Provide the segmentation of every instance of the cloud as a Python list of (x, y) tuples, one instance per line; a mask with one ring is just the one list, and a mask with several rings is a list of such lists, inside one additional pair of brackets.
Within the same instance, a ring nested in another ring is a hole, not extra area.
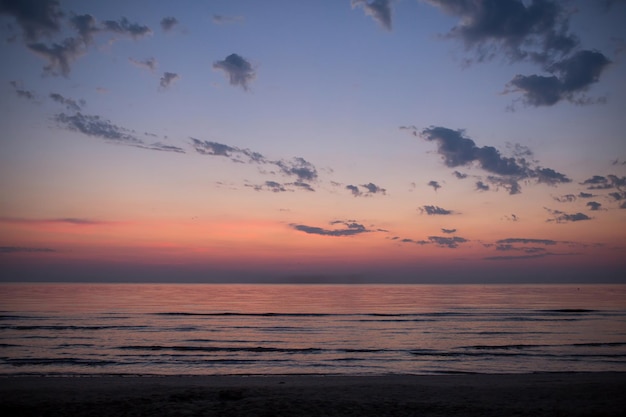
[(283, 186), (284, 185), (274, 181), (265, 181), (265, 183), (261, 185), (245, 185), (254, 188), (255, 191), (261, 191), (265, 190), (277, 193), (280, 192), (284, 192), (289, 191)]
[(134, 65), (139, 68), (149, 70), (147, 71), (153, 72), (157, 69), (158, 63), (155, 58), (151, 57), (144, 60), (137, 60), (129, 57), (129, 61)]
[(557, 210), (553, 210), (546, 208), (547, 211), (551, 213), (554, 216), (546, 221), (549, 222), (557, 222), (555, 223), (573, 222), (591, 220), (592, 218), (582, 213), (576, 213), (570, 214)]
[(493, 256), (481, 258), (484, 260), (494, 260), (498, 261), (499, 260), (508, 261), (512, 260), (533, 259), (541, 258), (554, 254), (548, 253), (543, 253), (539, 254), (534, 254), (514, 256)]
[(576, 195), (572, 194), (568, 194), (558, 197), (553, 197), (554, 200), (562, 203), (567, 202), (572, 202), (576, 201), (577, 198)]
[(391, 8), (391, 0), (372, 0), (369, 2), (366, 0), (352, 0), (351, 2), (352, 8), (362, 7), (365, 13), (370, 16), (385, 29), (389, 31), (392, 29)]
[(392, 240), (399, 240), (403, 243), (412, 243), (422, 245), (434, 244), (441, 247), (445, 247), (453, 249), (458, 247), (460, 243), (465, 243), (469, 241), (464, 238), (455, 236), (451, 237), (433, 236), (428, 236), (427, 240), (416, 240), (407, 238), (401, 239), (397, 238), (397, 237)]
[(238, 54), (233, 53), (221, 61), (216, 61), (212, 64), (214, 69), (222, 70), (229, 78), (230, 85), (239, 86), (247, 91), (250, 82), (254, 80), (256, 76), (256, 72), (250, 63)]
[(59, 2), (55, 0), (2, 0), (0, 3), (0, 15), (6, 15), (13, 16), (22, 30), (24, 38), (28, 41), (32, 42), (37, 40), (43, 36), (49, 36), (59, 31), (61, 21), (63, 14), (59, 7)]
[(289, 224), (294, 229), (309, 234), (315, 234), (325, 236), (332, 236), (337, 237), (352, 236), (364, 233), (373, 232), (362, 225), (353, 221), (334, 221), (329, 224), (333, 225), (340, 224), (344, 226), (344, 228), (338, 229), (328, 229), (298, 224)]
[(87, 218), (77, 218), (73, 217), (59, 218), (27, 218), (5, 217), (0, 217), (0, 223), (34, 225), (45, 224), (69, 224), (79, 226), (88, 226), (109, 225), (111, 222), (96, 220)]
[(591, 201), (586, 203), (586, 206), (590, 208), (591, 211), (596, 211), (600, 210), (601, 206), (602, 206), (601, 203), (595, 202), (596, 201)]
[(112, 20), (108, 20), (103, 22), (103, 30), (105, 30), (117, 34), (131, 37), (135, 39), (152, 34), (151, 29), (147, 26), (136, 23), (130, 23), (126, 17), (122, 17), (119, 21)]
[(308, 181), (312, 181), (316, 180), (318, 175), (315, 167), (311, 163), (300, 157), (295, 157), (290, 160), (283, 160), (272, 162), (281, 169), (279, 170), (284, 174), (290, 176), (297, 176), (301, 180)]
[(103, 139), (108, 142), (146, 149), (172, 152), (181, 153), (185, 153), (182, 148), (170, 145), (166, 145), (159, 142), (148, 144), (138, 138), (133, 131), (116, 125), (105, 119), (103, 119), (96, 115), (86, 115), (79, 112), (72, 115), (61, 113), (55, 115), (54, 119), (60, 126), (72, 131), (76, 131), (92, 137)]
[(365, 197), (369, 197), (375, 194), (380, 194), (385, 195), (387, 190), (375, 184), (370, 182), (370, 183), (359, 185), (364, 188), (365, 188), (366, 192), (362, 192), (359, 188), (359, 186), (353, 185), (347, 185), (345, 188), (351, 192), (354, 197), (359, 197), (363, 196)]
[(27, 253), (47, 253), (56, 252), (56, 250), (49, 248), (29, 247), (7, 246), (0, 246), (0, 254)]
[(523, 157), (505, 157), (495, 148), (491, 146), (484, 146), (480, 147), (470, 138), (466, 136), (464, 130), (454, 130), (444, 127), (431, 126), (418, 133), (414, 130), (414, 135), (422, 138), (427, 141), (435, 142), (438, 148), (437, 152), (442, 158), (446, 166), (453, 167), (477, 164), (480, 168), (498, 176), (489, 176), (487, 180), (498, 187), (502, 187), (508, 190), (511, 195), (521, 192), (521, 188), (518, 182), (523, 179), (534, 179), (539, 183), (545, 183), (551, 185), (572, 182), (566, 176), (550, 168), (534, 167)]
[(210, 141), (205, 141), (194, 138), (190, 138), (194, 149), (202, 155), (221, 156), (229, 158), (232, 162), (245, 163), (267, 164), (276, 166), (281, 174), (289, 176), (294, 176), (298, 178), (294, 185), (301, 188), (307, 188), (313, 190), (306, 181), (315, 181), (318, 176), (315, 166), (301, 157), (295, 157), (288, 160), (281, 160), (273, 161), (268, 159), (261, 154), (248, 149), (244, 149)]
[(476, 190), (481, 191), (488, 191), (490, 188), (488, 184), (486, 184), (482, 181), (478, 181), (474, 184), (476, 185)]
[(448, 229), (442, 228), (441, 231), (446, 234), (452, 234), (456, 232), (458, 230), (456, 229)]
[(52, 93), (48, 96), (54, 101), (65, 106), (67, 110), (76, 112), (80, 111), (85, 104), (86, 104), (84, 100), (79, 100), (78, 102), (72, 99), (67, 98), (57, 93)]
[(431, 205), (425, 205), (421, 207), (420, 206), (419, 210), (421, 213), (425, 213), (428, 215), (449, 215), (454, 213), (453, 211), (442, 208), (437, 206)]
[(62, 43), (54, 43), (50, 46), (40, 43), (33, 43), (26, 45), (29, 50), (48, 61), (48, 64), (43, 69), (45, 74), (52, 75), (62, 75), (68, 78), (70, 71), (70, 64), (78, 57), (85, 53), (85, 50), (79, 39), (73, 38), (66, 38)]
[(427, 185), (431, 187), (436, 191), (440, 188), (441, 188), (441, 185), (436, 181), (432, 180), (430, 181), (429, 181)]
[(619, 192), (615, 192), (609, 193), (609, 196), (613, 198), (615, 201), (626, 200), (626, 193), (625, 191), (621, 191)]
[(35, 100), (36, 97), (34, 92), (22, 89), (17, 81), (10, 81), (9, 83), (14, 89), (18, 97), (23, 98), (29, 100)]
[(559, 2), (548, 0), (534, 0), (530, 1), (516, 0), (482, 1), (442, 0), (425, 0), (431, 4), (438, 7), (447, 14), (459, 17), (459, 23), (447, 34), (447, 38), (457, 38), (462, 40), (468, 49), (474, 49), (477, 53), (477, 59), (481, 61), (492, 58), (499, 50), (512, 60), (530, 59), (536, 62), (544, 62), (556, 56), (562, 56), (573, 50), (580, 43), (574, 35), (568, 33), (568, 15)]
[(601, 52), (585, 50), (578, 52), (572, 56), (555, 63), (547, 67), (547, 71), (553, 75), (548, 76), (536, 75), (527, 76), (518, 74), (509, 82), (507, 92), (521, 92), (524, 103), (531, 106), (551, 106), (563, 100), (578, 104), (589, 104), (599, 101), (589, 99), (583, 95), (591, 85), (597, 82), (605, 68), (610, 64), (610, 60)]
[(588, 190), (596, 190), (609, 189), (616, 188), (621, 190), (621, 188), (626, 187), (626, 177), (619, 177), (615, 175), (599, 176), (601, 175), (595, 175), (579, 184), (586, 185)]
[(160, 79), (160, 88), (165, 89), (169, 88), (172, 83), (180, 79), (180, 77), (178, 74), (170, 72), (164, 72), (162, 77)]
[(549, 246), (558, 244), (558, 242), (554, 240), (546, 239), (521, 238), (520, 238), (508, 238), (502, 239), (496, 241), (496, 245), (517, 244), (540, 244)]
[(578, 197), (583, 198), (589, 198), (594, 197), (594, 195), (590, 193), (580, 192), (578, 195)]
[(453, 173), (457, 179), (463, 179), (467, 178), (468, 175), (455, 170)]
[(520, 219), (519, 218), (516, 214), (512, 214), (509, 216), (504, 216), (504, 219), (510, 221), (516, 222)]
[(160, 22), (161, 27), (164, 32), (167, 32), (171, 30), (179, 23), (177, 19), (174, 17), (164, 17)]
[(97, 21), (92, 15), (88, 14), (82, 15), (73, 15), (69, 20), (70, 25), (78, 32), (79, 36), (86, 46), (92, 43), (94, 34), (101, 31), (101, 29), (98, 25)]

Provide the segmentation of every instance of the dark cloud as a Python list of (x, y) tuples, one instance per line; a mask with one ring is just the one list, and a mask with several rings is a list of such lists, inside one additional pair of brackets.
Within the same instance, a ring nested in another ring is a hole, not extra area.
[(480, 147), (470, 138), (466, 136), (464, 130), (454, 130), (443, 127), (432, 126), (419, 132), (419, 137), (437, 144), (438, 150), (446, 166), (451, 167), (463, 166), (477, 163), (480, 168), (498, 176), (489, 176), (487, 180), (498, 187), (502, 187), (508, 190), (510, 194), (516, 194), (522, 191), (518, 181), (525, 179), (534, 179), (539, 183), (554, 185), (572, 181), (564, 175), (550, 168), (531, 167), (529, 162), (523, 157), (516, 158), (503, 156), (497, 149), (491, 146), (484, 146)]
[(458, 171), (454, 171), (453, 174), (458, 179), (463, 179), (467, 178), (468, 175), (464, 173), (462, 173)]
[(488, 191), (490, 188), (488, 184), (486, 184), (482, 181), (478, 181), (474, 184), (476, 185), (476, 190), (481, 191)]
[(616, 160), (611, 161), (611, 165), (615, 166), (618, 165), (626, 165), (626, 161), (621, 161), (618, 159), (614, 159)]
[(497, 245), (518, 244), (540, 244), (549, 246), (558, 244), (558, 242), (554, 240), (546, 239), (519, 238), (508, 238), (504, 239), (498, 240), (496, 242)]
[(22, 89), (20, 85), (21, 84), (16, 81), (10, 81), (9, 83), (14, 89), (18, 97), (27, 99), (28, 100), (35, 100), (36, 97), (34, 92)]
[(301, 189), (314, 192), (315, 190), (310, 184), (305, 182), (300, 181), (296, 181), (292, 183), (288, 183), (287, 185), (292, 185)]
[(179, 22), (178, 21), (175, 17), (164, 17), (160, 22), (161, 27), (163, 31), (167, 32), (174, 28)]
[(386, 194), (386, 189), (385, 189), (374, 184), (370, 182), (371, 183), (363, 184), (361, 186), (367, 189), (369, 194)]
[(416, 240), (408, 238), (400, 239), (395, 237), (394, 240), (398, 240), (403, 243), (412, 243), (420, 245), (425, 245), (434, 244), (441, 247), (445, 247), (453, 249), (458, 247), (460, 243), (465, 243), (469, 241), (465, 238), (454, 236), (451, 237), (447, 236), (430, 236), (425, 240)]
[(578, 195), (578, 197), (583, 198), (589, 198), (594, 197), (594, 195), (590, 193), (580, 192)]
[(547, 248), (541, 247), (515, 246), (511, 244), (499, 244), (495, 246), (497, 251), (518, 251), (526, 253), (545, 253)]
[(294, 176), (298, 177), (298, 179), (306, 181), (312, 181), (316, 180), (318, 175), (315, 167), (311, 163), (300, 157), (295, 157), (290, 160), (283, 160), (272, 162), (281, 169), (279, 170), (284, 174), (290, 176)]
[(615, 201), (626, 200), (626, 193), (625, 191), (621, 191), (619, 192), (613, 192), (609, 193), (609, 196), (613, 198)]
[(143, 141), (138, 138), (133, 131), (116, 125), (105, 119), (103, 119), (96, 115), (86, 115), (79, 112), (72, 115), (61, 113), (55, 115), (54, 119), (60, 126), (70, 130), (79, 132), (89, 136), (106, 140), (107, 142), (126, 145), (146, 149), (171, 152), (184, 153), (183, 149), (175, 146), (167, 145), (158, 142), (150, 144)]
[(361, 224), (351, 221), (333, 221), (330, 225), (335, 225), (339, 224), (344, 226), (344, 228), (338, 229), (326, 229), (318, 227), (309, 226), (298, 224), (289, 224), (294, 229), (309, 234), (315, 234), (325, 236), (332, 236), (337, 237), (352, 236), (364, 233), (370, 232), (373, 230), (369, 230)]
[(561, 223), (570, 222), (575, 222), (580, 221), (591, 220), (592, 218), (582, 213), (576, 213), (570, 214), (557, 210), (553, 210), (546, 208), (547, 211), (551, 213), (554, 216), (546, 221), (551, 222)]
[(448, 229), (442, 228), (441, 231), (446, 234), (452, 234), (456, 232), (458, 230), (456, 229)]
[(440, 188), (441, 188), (441, 185), (436, 181), (432, 180), (430, 181), (429, 181), (427, 185), (431, 187), (436, 191)]
[(269, 191), (277, 193), (280, 192), (285, 192), (289, 191), (284, 187), (284, 185), (274, 181), (265, 181), (265, 183), (261, 185), (245, 185), (254, 188), (254, 190), (259, 191)]
[(293, 185), (302, 188), (309, 188), (313, 190), (307, 182), (316, 180), (318, 176), (315, 166), (301, 157), (295, 157), (288, 160), (283, 160), (273, 161), (266, 158), (260, 153), (211, 141), (204, 141), (190, 137), (194, 149), (199, 153), (205, 155), (228, 157), (233, 162), (245, 163), (268, 164), (276, 166), (283, 175), (294, 176), (298, 179)]
[(577, 198), (576, 195), (572, 194), (568, 194), (558, 197), (553, 197), (554, 200), (564, 203), (565, 202), (572, 202), (576, 201)]
[(590, 208), (591, 211), (596, 211), (600, 210), (601, 206), (602, 206), (601, 203), (600, 203), (593, 201), (589, 201), (591, 202), (587, 202), (586, 206)]
[(160, 79), (160, 88), (165, 89), (169, 88), (172, 83), (180, 79), (180, 77), (178, 74), (170, 72), (164, 72), (161, 78)]
[(151, 71), (149, 72), (153, 72), (157, 69), (158, 63), (155, 58), (151, 57), (144, 60), (137, 60), (132, 58), (128, 58), (131, 63), (139, 68), (145, 69)]
[(49, 96), (52, 100), (66, 107), (67, 110), (77, 112), (81, 110), (84, 105), (86, 104), (84, 100), (79, 100), (78, 102), (72, 99), (64, 97), (60, 94), (56, 93), (51, 93)]
[(0, 0), (0, 15), (6, 15), (13, 16), (22, 30), (24, 38), (30, 42), (36, 41), (43, 36), (50, 36), (60, 30), (61, 19), (64, 15), (59, 6), (59, 2), (55, 0)]
[(227, 76), (228, 74), (230, 84), (234, 86), (239, 86), (247, 91), (249, 83), (253, 81), (256, 76), (256, 72), (250, 63), (238, 54), (233, 53), (221, 61), (215, 61), (212, 68), (222, 70)]
[(446, 36), (463, 40), (467, 48), (475, 50), (479, 61), (489, 59), (501, 51), (511, 60), (529, 59), (536, 62), (544, 62), (553, 57), (565, 55), (574, 49), (580, 42), (574, 35), (568, 33), (568, 15), (559, 2), (550, 0), (535, 0), (527, 1), (517, 0), (477, 1), (455, 0), (426, 0), (430, 3), (438, 7), (448, 14), (459, 17), (459, 23)]
[(94, 34), (101, 31), (101, 29), (98, 25), (97, 21), (92, 15), (88, 14), (82, 15), (73, 15), (69, 20), (71, 26), (78, 32), (79, 36), (86, 46), (92, 43)]
[(550, 253), (543, 253), (539, 254), (531, 254), (527, 255), (511, 256), (493, 256), (481, 258), (484, 260), (494, 260), (499, 261), (497, 260), (507, 261), (516, 260), (529, 259), (533, 259), (542, 258), (551, 255)]
[(594, 175), (594, 176), (582, 182), (581, 185), (586, 185), (588, 190), (596, 190), (609, 189), (616, 188), (621, 190), (621, 188), (626, 187), (626, 177), (619, 177), (615, 175), (599, 176), (601, 175)]
[(359, 189), (358, 186), (352, 185), (347, 185), (345, 188), (350, 191), (353, 195), (354, 197), (358, 197), (362, 195), (362, 193)]
[(392, 30), (391, 9), (391, 0), (372, 0), (368, 2), (367, 0), (352, 0), (351, 4), (353, 8), (362, 7), (365, 13), (370, 16), (386, 30)]
[(51, 75), (62, 75), (68, 78), (70, 71), (70, 64), (78, 57), (85, 53), (85, 50), (79, 39), (73, 38), (68, 38), (60, 43), (54, 43), (50, 46), (40, 43), (32, 43), (27, 45), (29, 50), (48, 61), (48, 65), (44, 66), (44, 73)]
[(103, 30), (105, 30), (117, 34), (131, 37), (135, 39), (148, 35), (152, 33), (151, 29), (147, 26), (136, 23), (130, 23), (126, 17), (122, 17), (119, 21), (112, 20), (108, 20), (103, 22)]
[(419, 211), (428, 215), (449, 215), (455, 213), (451, 210), (447, 210), (443, 208), (437, 206), (431, 205), (425, 205), (421, 207), (420, 206)]
[(596, 51), (582, 50), (572, 56), (555, 63), (546, 68), (551, 75), (547, 76), (537, 75), (526, 76), (518, 74), (510, 82), (508, 92), (522, 92), (524, 104), (534, 106), (550, 106), (564, 100), (577, 104), (589, 104), (596, 102), (582, 95), (591, 85), (597, 82), (604, 69), (610, 64), (610, 60), (600, 52)]
[(0, 246), (0, 254), (24, 253), (47, 253), (56, 252), (56, 250), (49, 248), (29, 247), (7, 246)]

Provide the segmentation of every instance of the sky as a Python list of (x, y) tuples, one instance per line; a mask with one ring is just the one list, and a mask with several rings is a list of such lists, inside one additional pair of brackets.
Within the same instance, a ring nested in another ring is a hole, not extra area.
[(368, 282), (429, 283), (626, 282), (626, 0), (490, 0), (158, 1), (110, 1), (0, 0), (0, 281), (223, 282)]

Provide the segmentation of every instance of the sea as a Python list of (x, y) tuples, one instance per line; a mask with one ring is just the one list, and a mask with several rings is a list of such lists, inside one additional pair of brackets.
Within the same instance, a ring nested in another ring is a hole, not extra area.
[(0, 375), (55, 375), (78, 376), (120, 375), (242, 375), (303, 374), (346, 375), (572, 372), (626, 371), (626, 285), (426, 285), (130, 284), (41, 284), (0, 284)]

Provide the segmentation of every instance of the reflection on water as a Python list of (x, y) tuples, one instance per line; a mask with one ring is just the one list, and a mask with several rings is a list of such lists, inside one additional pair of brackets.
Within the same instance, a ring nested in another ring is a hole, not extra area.
[(306, 285), (92, 284), (6, 284), (0, 286), (0, 373), (118, 373), (153, 374), (376, 373), (504, 372), (626, 370), (626, 286), (614, 285), (565, 286), (561, 285)]

